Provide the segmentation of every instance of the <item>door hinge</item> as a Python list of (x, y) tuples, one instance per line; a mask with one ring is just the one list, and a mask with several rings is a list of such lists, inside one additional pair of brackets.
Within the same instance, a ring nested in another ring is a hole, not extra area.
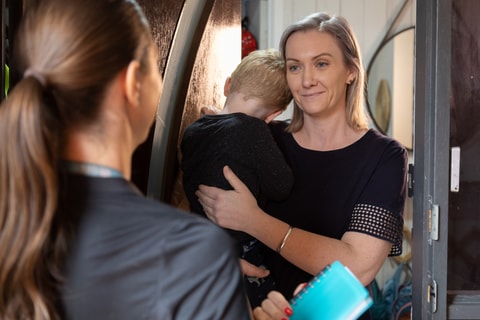
[(438, 231), (439, 223), (439, 206), (436, 204), (432, 204), (430, 208), (428, 210), (428, 224), (429, 242), (431, 243), (432, 240), (437, 241), (438, 239), (438, 235), (439, 229)]
[(407, 183), (407, 193), (408, 197), (412, 198), (414, 194), (414, 166), (413, 164), (409, 164), (408, 166)]
[(437, 308), (437, 294), (438, 296), (437, 288), (437, 284), (435, 280), (433, 279), (431, 279), (431, 284), (430, 282), (427, 286), (427, 302), (430, 304), (432, 313), (436, 312)]

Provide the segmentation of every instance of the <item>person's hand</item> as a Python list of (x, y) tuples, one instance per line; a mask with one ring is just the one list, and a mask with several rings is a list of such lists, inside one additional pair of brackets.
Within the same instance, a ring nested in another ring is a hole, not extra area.
[(294, 291), (294, 296), (298, 294), (303, 288), (305, 288), (308, 284), (309, 283), (305, 282), (303, 283), (302, 283), (296, 287), (296, 289)]
[[(261, 305), (253, 310), (253, 315), (255, 320), (267, 320), (278, 319), (285, 320), (293, 314), (292, 308), (288, 302), (282, 294), (276, 291), (271, 291)], [(300, 283), (295, 290), (294, 295), (298, 294), (308, 283)]]
[(276, 291), (271, 291), (268, 295), (266, 299), (262, 302), (261, 306), (257, 307), (253, 310), (254, 320), (285, 320), (293, 314), (291, 307), (288, 302), (283, 295)]
[(270, 271), (262, 268), (250, 263), (244, 259), (240, 259), (240, 264), (242, 272), (244, 275), (252, 277), (261, 278), (267, 277), (269, 275)]
[(255, 216), (260, 210), (254, 197), (248, 188), (233, 172), (227, 165), (223, 170), (224, 176), (233, 188), (233, 190), (224, 190), (219, 188), (200, 185), (196, 193), (200, 203), (203, 207), (204, 211), (209, 219), (222, 227), (240, 231), (248, 232), (249, 228), (248, 223), (255, 223)]
[(201, 115), (213, 115), (218, 113), (220, 111), (213, 106), (207, 106), (205, 107), (201, 107), (200, 112)]

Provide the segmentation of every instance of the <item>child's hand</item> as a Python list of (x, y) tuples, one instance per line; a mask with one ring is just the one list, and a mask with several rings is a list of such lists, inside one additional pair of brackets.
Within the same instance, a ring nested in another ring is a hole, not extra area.
[(208, 107), (203, 107), (200, 109), (200, 113), (201, 115), (205, 115), (210, 114), (210, 115), (219, 113), (218, 112), (218, 110), (213, 106), (206, 106)]
[(240, 259), (240, 263), (241, 269), (243, 274), (250, 277), (263, 278), (268, 276), (270, 272), (266, 269), (256, 266), (243, 259)]

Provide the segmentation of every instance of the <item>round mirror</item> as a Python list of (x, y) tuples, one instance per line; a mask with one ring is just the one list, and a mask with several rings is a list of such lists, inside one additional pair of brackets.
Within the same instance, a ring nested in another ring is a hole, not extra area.
[(368, 110), (373, 121), (378, 130), (387, 135), (392, 137), (401, 143), (410, 151), (413, 147), (413, 134), (414, 60), (414, 47), (415, 37), (414, 27), (410, 27), (395, 34), (384, 41), (374, 55), (367, 69), (367, 101)]

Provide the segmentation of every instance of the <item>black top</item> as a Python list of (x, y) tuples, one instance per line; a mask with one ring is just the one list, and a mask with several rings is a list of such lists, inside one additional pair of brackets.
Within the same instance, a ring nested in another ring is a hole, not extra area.
[(129, 319), (248, 319), (248, 312), (238, 262), (230, 237), (221, 229), (206, 220), (180, 211), (159, 202), (147, 199), (129, 182), (121, 178), (93, 178), (80, 175), (68, 174), (62, 182), (60, 212), (74, 222), (73, 249), (69, 251), (65, 273), (66, 280), (62, 288), (63, 306), (67, 319)]
[[(293, 171), (295, 180), (292, 191), (287, 200), (267, 203), (266, 212), (298, 228), (337, 239), (341, 238), (346, 231), (354, 231), (364, 233), (389, 241), (393, 244), (391, 255), (401, 255), (403, 223), (403, 212), (406, 192), (407, 152), (398, 142), (371, 129), (358, 141), (342, 149), (324, 152), (305, 149), (298, 145), (291, 134), (284, 130), (287, 124), (282, 122), (271, 123), (272, 132)], [(308, 281), (312, 276), (291, 264), (275, 252), (270, 250), (267, 255), (267, 264), (270, 268), (280, 290), (286, 297), (290, 297), (298, 284)]]
[[(231, 114), (205, 115), (186, 128), (181, 145), (182, 158), (183, 182), (186, 195), (190, 203), (190, 211), (204, 215), (203, 209), (195, 195), (199, 183), (224, 189), (233, 189), (223, 176), (223, 166), (228, 165), (239, 178), (245, 183), (256, 198), (260, 207), (264, 207), (267, 199), (281, 200), (287, 196), (291, 189), (293, 182), (292, 172), (275, 142), (267, 125), (263, 120), (240, 113)], [(249, 238), (239, 233), (231, 233), (241, 241)]]

